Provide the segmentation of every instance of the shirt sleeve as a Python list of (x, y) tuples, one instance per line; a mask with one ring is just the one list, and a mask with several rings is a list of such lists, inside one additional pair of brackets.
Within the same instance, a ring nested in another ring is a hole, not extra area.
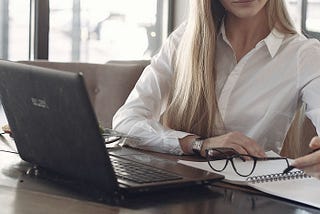
[(299, 83), (301, 88), (302, 96), (302, 100), (306, 105), (306, 110), (305, 114), (313, 123), (316, 129), (318, 135), (320, 136), (320, 45), (319, 41), (313, 39), (309, 40), (309, 44), (306, 48), (302, 50), (300, 55), (299, 62), (300, 62), (298, 68), (300, 74), (298, 80), (299, 78)]
[(188, 133), (173, 130), (165, 127), (159, 122), (161, 116), (165, 110), (167, 105), (169, 91), (171, 87), (173, 75), (172, 62), (173, 55), (184, 31), (184, 24), (171, 34), (157, 55), (152, 58), (150, 65), (146, 67), (126, 101), (124, 105), (119, 109), (113, 118), (113, 129), (125, 133), (129, 135), (138, 137), (143, 140), (138, 142), (126, 140), (124, 143), (130, 146), (153, 151), (176, 154), (180, 155), (183, 153), (178, 140), (190, 134)]

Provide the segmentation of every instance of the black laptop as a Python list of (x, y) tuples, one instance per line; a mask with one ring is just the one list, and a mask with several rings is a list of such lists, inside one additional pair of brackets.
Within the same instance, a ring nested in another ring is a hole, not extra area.
[(20, 156), (24, 160), (41, 167), (58, 173), (88, 184), (93, 184), (101, 190), (109, 194), (125, 191), (147, 191), (185, 185), (205, 184), (216, 181), (221, 180), (223, 176), (184, 166), (172, 161), (130, 149), (114, 149), (110, 151), (106, 150), (105, 140), (100, 133), (99, 126), (87, 93), (81, 72), (78, 74), (4, 61), (0, 61), (0, 96)]

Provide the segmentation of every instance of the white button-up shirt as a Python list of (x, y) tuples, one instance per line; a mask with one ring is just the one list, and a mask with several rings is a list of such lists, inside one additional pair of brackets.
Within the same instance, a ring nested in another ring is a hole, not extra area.
[[(320, 42), (313, 39), (306, 39), (303, 35), (285, 36), (274, 29), (267, 37), (260, 42), (237, 63), (234, 52), (226, 36), (224, 25), (222, 25), (217, 41), (216, 65), (217, 71), (217, 82), (218, 104), (226, 131), (239, 131), (253, 139), (266, 150), (280, 151), (287, 132), (293, 119), (296, 110), (300, 101), (307, 103), (306, 115), (311, 119), (317, 130), (318, 135), (320, 131)], [(151, 59), (151, 64), (146, 68), (126, 102), (118, 111), (113, 119), (113, 128), (121, 132), (140, 137), (143, 141), (139, 142), (126, 141), (131, 146), (161, 152), (176, 154), (182, 154), (178, 139), (193, 134), (164, 128), (159, 121), (162, 114), (166, 108), (169, 91), (174, 72), (172, 62), (172, 58), (178, 46), (185, 29), (184, 23), (170, 36), (158, 54)]]

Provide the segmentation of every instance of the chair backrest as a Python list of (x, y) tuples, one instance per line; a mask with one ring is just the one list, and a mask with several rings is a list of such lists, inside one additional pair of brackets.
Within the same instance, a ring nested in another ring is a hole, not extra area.
[(141, 74), (147, 64), (147, 61), (136, 61), (126, 62), (116, 61), (111, 63), (101, 64), (79, 63), (66, 63), (42, 61), (24, 61), (20, 63), (44, 67), (73, 72), (82, 72), (84, 76), (86, 86), (97, 117), (102, 126), (110, 128), (112, 127), (112, 118), (116, 111), (122, 106)]
[(287, 133), (282, 149), (280, 154), (287, 157), (294, 158), (302, 156), (307, 154), (311, 151), (309, 147), (309, 144), (311, 140), (314, 136), (318, 136), (315, 128), (310, 119), (308, 119), (305, 115), (305, 106), (306, 105), (302, 104), (295, 114), (295, 116), (290, 128)]

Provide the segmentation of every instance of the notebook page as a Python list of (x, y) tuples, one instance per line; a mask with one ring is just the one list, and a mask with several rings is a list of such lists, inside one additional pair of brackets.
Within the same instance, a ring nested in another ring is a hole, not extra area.
[[(230, 163), (229, 163), (227, 168), (222, 172), (217, 173), (226, 176), (225, 177), (224, 181), (240, 185), (245, 185), (250, 186), (260, 191), (280, 197), (295, 201), (319, 208), (320, 208), (320, 180), (312, 177), (305, 178), (301, 179), (279, 180), (271, 182), (250, 183), (246, 182), (246, 177), (242, 177), (236, 174), (233, 169)], [(252, 176), (255, 176), (280, 173), (287, 167), (285, 161), (280, 160), (276, 161), (260, 161), (259, 166), (257, 162), (256, 168)], [(185, 161), (179, 160), (178, 163), (205, 170), (215, 173), (209, 166), (207, 162), (203, 162)], [(279, 155), (271, 151), (266, 153), (268, 157), (278, 157)], [(245, 161), (241, 167), (245, 167)], [(289, 163), (293, 161), (290, 159)]]
[(249, 183), (248, 185), (254, 188), (263, 192), (284, 198), (313, 206), (319, 208), (320, 208), (320, 180), (313, 178), (305, 178), (303, 179), (285, 180), (275, 182), (271, 182), (257, 183), (253, 184)]

